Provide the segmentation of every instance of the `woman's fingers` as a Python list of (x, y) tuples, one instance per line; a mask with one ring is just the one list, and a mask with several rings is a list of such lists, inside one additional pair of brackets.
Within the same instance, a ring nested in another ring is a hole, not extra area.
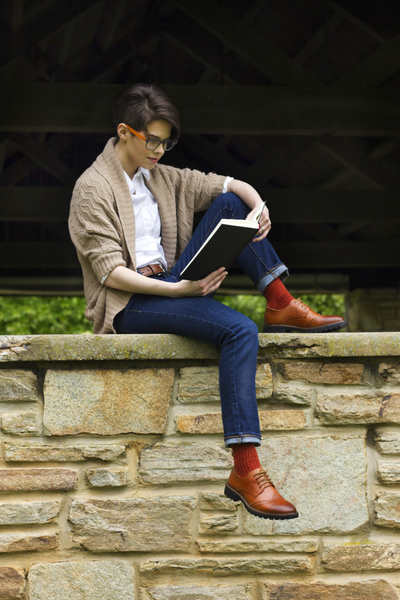
[(223, 267), (211, 273), (203, 279), (197, 281), (183, 280), (179, 282), (180, 290), (179, 297), (187, 296), (204, 296), (216, 290), (221, 284), (228, 272)]
[(202, 295), (204, 296), (216, 290), (220, 285), (225, 278), (227, 274), (226, 270), (223, 267), (211, 273), (205, 278), (193, 283), (197, 284), (198, 291), (198, 295)]

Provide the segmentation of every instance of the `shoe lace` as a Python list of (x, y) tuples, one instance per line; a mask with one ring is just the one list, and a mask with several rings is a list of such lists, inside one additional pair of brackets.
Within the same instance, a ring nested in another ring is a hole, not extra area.
[(301, 300), (301, 298), (297, 298), (295, 301), (295, 303), (304, 308), (305, 308), (309, 309), (310, 307)]
[(261, 490), (262, 491), (268, 487), (273, 486), (271, 487), (275, 487), (267, 472), (263, 469), (257, 473), (253, 475), (258, 485)]

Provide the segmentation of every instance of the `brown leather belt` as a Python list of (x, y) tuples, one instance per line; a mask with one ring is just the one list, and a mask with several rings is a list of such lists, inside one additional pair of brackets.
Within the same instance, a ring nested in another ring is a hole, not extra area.
[(137, 269), (138, 272), (142, 275), (147, 276), (156, 275), (160, 273), (165, 273), (164, 269), (161, 265), (157, 264), (152, 264), (154, 265), (148, 265)]

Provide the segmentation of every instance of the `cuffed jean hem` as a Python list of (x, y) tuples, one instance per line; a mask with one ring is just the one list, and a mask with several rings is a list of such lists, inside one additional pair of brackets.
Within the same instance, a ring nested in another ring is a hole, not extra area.
[(256, 445), (256, 446), (260, 446), (261, 444), (261, 439), (257, 437), (247, 436), (242, 436), (240, 437), (233, 437), (225, 439), (225, 446), (229, 447), (228, 446), (239, 443), (252, 443)]
[(267, 286), (274, 280), (279, 277), (283, 280), (289, 276), (289, 272), (286, 265), (282, 264), (277, 266), (274, 270), (268, 273), (261, 279), (257, 285), (258, 291), (262, 294)]

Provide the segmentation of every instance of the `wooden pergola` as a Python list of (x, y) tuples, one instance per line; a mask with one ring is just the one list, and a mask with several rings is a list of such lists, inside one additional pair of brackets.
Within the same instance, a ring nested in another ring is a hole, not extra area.
[[(400, 167), (400, 1), (396, 0), (374, 0), (366, 3), (349, 0), (257, 0), (247, 3), (231, 0), (189, 2), (182, 0), (139, 1), (115, 0), (9, 0), (2, 3), (0, 70), (0, 292), (71, 293), (81, 292), (80, 268), (67, 231), (68, 204), (75, 179), (94, 159), (112, 134), (111, 105), (121, 91), (134, 82), (154, 83), (165, 90), (180, 110), (184, 132), (178, 146), (163, 159), (173, 165), (230, 175), (253, 184), (268, 202), (273, 222), (271, 240), (293, 275), (294, 288), (339, 290), (372, 287), (398, 287), (400, 271), (399, 205)], [(243, 289), (247, 286), (234, 268), (230, 288)]]

